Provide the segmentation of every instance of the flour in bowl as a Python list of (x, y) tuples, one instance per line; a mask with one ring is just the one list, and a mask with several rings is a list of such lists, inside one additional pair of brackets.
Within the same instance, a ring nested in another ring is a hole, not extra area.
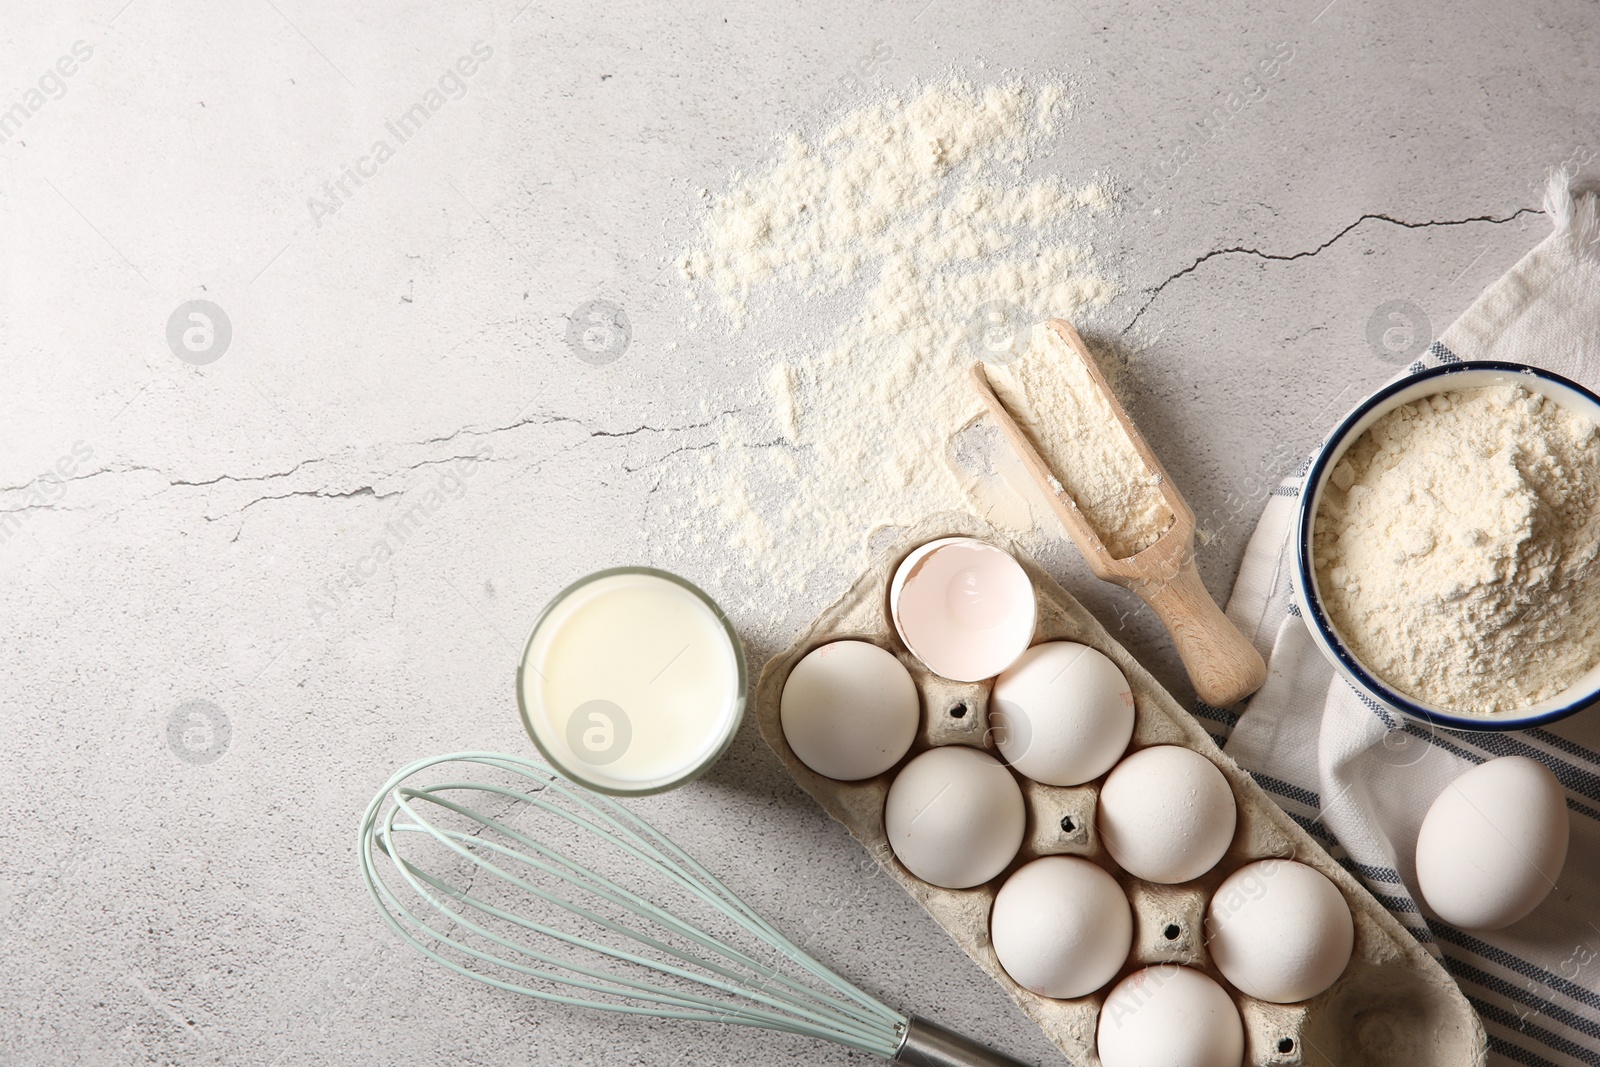
[(1468, 714), (1507, 713), (1559, 695), (1600, 661), (1600, 443), (1594, 422), (1516, 384), (1446, 392), (1402, 406), (1374, 423), (1333, 468), (1316, 516), (1314, 543), (1318, 589), (1332, 625), (1357, 659), (1400, 692), (1441, 708)]

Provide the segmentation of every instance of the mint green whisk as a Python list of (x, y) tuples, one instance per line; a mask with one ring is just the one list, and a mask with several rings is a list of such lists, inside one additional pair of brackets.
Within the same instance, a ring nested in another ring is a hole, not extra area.
[[(535, 759), (468, 751), (420, 760), (395, 773), (367, 808), (361, 823), (358, 846), (364, 880), (384, 919), (411, 947), (455, 972), (498, 989), (576, 1007), (664, 1018), (730, 1023), (813, 1037), (916, 1067), (1023, 1067), (1016, 1061), (924, 1020), (895, 1011), (819, 963), (767, 922), (683, 850), (615, 801), (572, 784)], [(448, 780), (421, 785), (417, 776), (446, 764), (496, 776), (499, 782)]]

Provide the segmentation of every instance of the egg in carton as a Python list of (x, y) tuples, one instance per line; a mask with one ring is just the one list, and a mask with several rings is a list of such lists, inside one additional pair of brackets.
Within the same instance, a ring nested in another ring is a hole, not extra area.
[[(1203, 971), (1230, 992), (1244, 1024), (1245, 1063), (1253, 1067), (1345, 1066), (1478, 1067), (1487, 1058), (1484, 1029), (1462, 993), (1432, 956), (1341, 866), (1279, 808), (1085, 608), (997, 531), (976, 517), (951, 513), (930, 517), (874, 562), (841, 599), (823, 613), (793, 646), (767, 663), (756, 687), (755, 710), (762, 735), (803, 789), (845, 826), (1075, 1064), (1097, 1065), (1096, 1028), (1106, 993), (1128, 974), (1152, 964), (1182, 964)], [(895, 856), (885, 830), (885, 803), (891, 784), (904, 764), (932, 747), (964, 744), (999, 756), (989, 724), (991, 681), (959, 683), (934, 675), (907, 650), (891, 622), (888, 590), (901, 561), (919, 546), (951, 536), (976, 538), (1006, 551), (1020, 563), (1035, 587), (1037, 618), (1031, 644), (1066, 639), (1101, 651), (1121, 670), (1134, 694), (1135, 722), (1128, 754), (1157, 745), (1179, 745), (1205, 757), (1225, 775), (1237, 803), (1237, 829), (1222, 859), (1198, 879), (1172, 885), (1141, 881), (1117, 867), (1098, 836), (1096, 809), (1103, 776), (1079, 787), (1051, 786), (1016, 775), (1026, 806), (1026, 831), (1017, 855), (998, 877), (970, 889), (945, 889), (918, 879)], [(1276, 1004), (1249, 997), (1228, 984), (1209, 956), (1205, 924), (1207, 904), (1221, 882), (1245, 865), (1266, 858), (1291, 858), (1325, 875), (1342, 894), (1354, 920), (1354, 944), (1350, 961), (1332, 987), (1302, 1003)], [(1065, 1000), (1042, 997), (1018, 985), (1004, 970), (990, 942), (989, 918), (997, 892), (1013, 871), (1036, 858), (1055, 855), (1084, 857), (1111, 873), (1128, 897), (1133, 916), (1132, 950), (1116, 977), (1091, 995)], [(893, 654), (911, 672), (921, 702), (921, 723), (910, 751), (886, 772), (862, 781), (839, 781), (819, 775), (800, 760), (785, 739), (779, 715), (782, 695), (791, 670), (813, 649), (841, 640), (867, 641)]]

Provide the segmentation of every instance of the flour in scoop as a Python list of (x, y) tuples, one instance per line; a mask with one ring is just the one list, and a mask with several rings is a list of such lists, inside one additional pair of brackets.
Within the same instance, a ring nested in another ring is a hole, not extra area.
[(1472, 714), (1506, 713), (1559, 695), (1600, 662), (1600, 448), (1594, 422), (1520, 386), (1506, 385), (1446, 392), (1403, 406), (1374, 423), (1333, 469), (1316, 518), (1314, 542), (1318, 588), (1331, 622), (1356, 658), (1401, 692), (1449, 711)]
[(1148, 469), (1080, 357), (1051, 329), (1041, 323), (1033, 329), (1029, 348), (1020, 358), (1008, 363), (991, 365), (986, 372), (992, 388), (1098, 535), (1113, 558), (1123, 559), (1153, 545), (1172, 524), (1175, 517), (1159, 490), (1159, 476)]
[(797, 131), (782, 137), (771, 160), (734, 176), (725, 192), (709, 194), (698, 236), (679, 262), (692, 307), (687, 326), (719, 325), (751, 341), (767, 394), (758, 408), (723, 417), (715, 448), (699, 451), (702, 462), (662, 477), (715, 516), (728, 542), (769, 587), (803, 588), (820, 567), (854, 568), (875, 528), (911, 524), (936, 511), (971, 508), (967, 489), (949, 464), (952, 440), (984, 413), (966, 375), (998, 331), (1024, 342), (1030, 325), (1053, 315), (1081, 321), (1111, 300), (1115, 284), (1094, 264), (1087, 239), (1091, 222), (1112, 206), (1104, 184), (1028, 175), (1030, 158), (1059, 139), (1072, 105), (1061, 85), (1014, 82), (983, 87), (951, 79), (871, 102), (838, 116), (819, 132)]

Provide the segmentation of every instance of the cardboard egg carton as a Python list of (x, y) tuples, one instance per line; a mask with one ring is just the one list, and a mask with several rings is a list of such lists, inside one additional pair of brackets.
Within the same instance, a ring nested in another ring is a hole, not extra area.
[[(1468, 1002), (1443, 969), (1377, 901), (1277, 806), (1089, 612), (1007, 539), (976, 517), (947, 513), (928, 519), (882, 557), (784, 653), (766, 663), (756, 689), (755, 712), (763, 736), (801, 786), (856, 837), (1074, 1064), (1096, 1067), (1095, 1028), (1104, 996), (1123, 975), (1149, 964), (1178, 963), (1196, 967), (1220, 982), (1239, 1006), (1246, 1032), (1245, 1063), (1251, 1067), (1378, 1067), (1478, 1067), (1486, 1061), (1486, 1034)], [(885, 834), (883, 811), (890, 784), (905, 761), (933, 746), (963, 744), (998, 753), (989, 738), (988, 701), (992, 682), (958, 683), (933, 675), (905, 649), (888, 616), (887, 590), (898, 563), (916, 546), (946, 535), (976, 537), (1012, 553), (1033, 580), (1039, 605), (1034, 641), (1071, 640), (1096, 648), (1117, 664), (1133, 688), (1137, 721), (1129, 751), (1160, 744), (1180, 744), (1209, 758), (1228, 777), (1238, 803), (1238, 828), (1224, 859), (1198, 880), (1165, 886), (1131, 878), (1110, 859), (1097, 836), (1095, 813), (1100, 780), (1078, 787), (1052, 787), (1017, 776), (1027, 804), (1028, 827), (1020, 853), (1001, 876), (973, 889), (950, 890), (920, 881), (896, 859)], [(1209, 959), (1203, 920), (1211, 894), (1228, 875), (1249, 862), (1268, 857), (1291, 858), (1323, 872), (1343, 893), (1354, 917), (1355, 939), (1351, 962), (1334, 986), (1308, 1002), (1283, 1006), (1251, 999), (1229, 985)], [(1134, 914), (1133, 951), (1116, 980), (1090, 996), (1066, 1001), (1041, 997), (1019, 986), (1004, 972), (989, 942), (988, 919), (996, 893), (1012, 870), (1042, 855), (1084, 856), (1108, 869), (1127, 892)], [(841, 782), (814, 773), (797, 758), (782, 736), (780, 694), (794, 665), (817, 646), (844, 639), (866, 640), (892, 652), (909, 670), (921, 695), (922, 725), (910, 752), (894, 769), (864, 782)]]

